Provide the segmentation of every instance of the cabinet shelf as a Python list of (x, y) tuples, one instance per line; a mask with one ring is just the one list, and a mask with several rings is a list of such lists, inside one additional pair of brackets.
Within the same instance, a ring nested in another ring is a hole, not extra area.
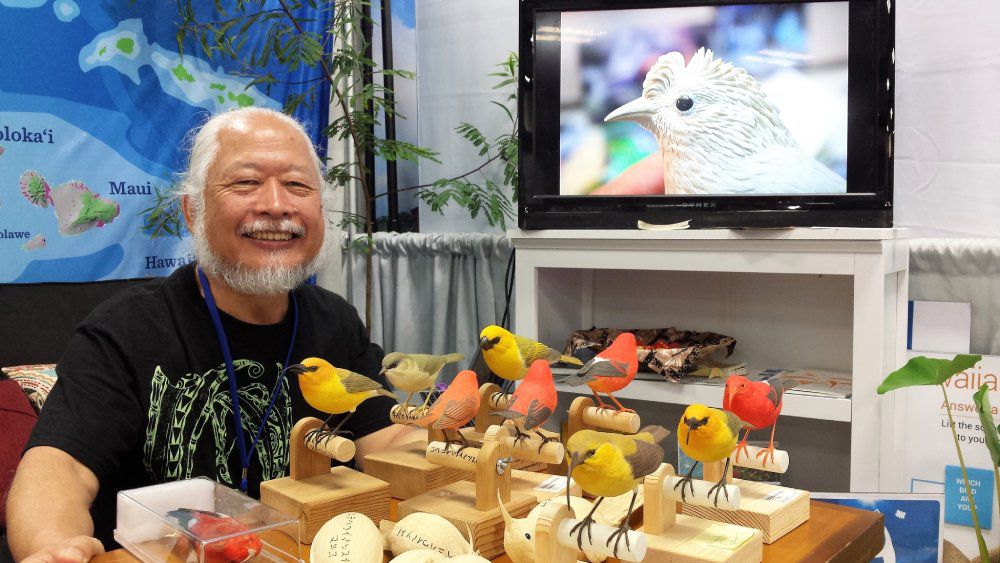
[[(637, 378), (623, 390), (615, 393), (616, 398), (685, 405), (698, 403), (721, 409), (723, 386), (705, 383), (696, 378), (689, 378), (676, 383), (663, 379), (653, 380)], [(850, 422), (852, 402), (850, 398), (824, 397), (792, 391), (786, 392), (781, 417), (797, 417), (829, 421)], [(557, 392), (581, 395), (590, 395), (590, 389), (584, 385), (576, 386), (556, 384)], [(562, 375), (567, 375), (574, 370), (563, 368), (554, 368), (553, 372), (557, 379)]]

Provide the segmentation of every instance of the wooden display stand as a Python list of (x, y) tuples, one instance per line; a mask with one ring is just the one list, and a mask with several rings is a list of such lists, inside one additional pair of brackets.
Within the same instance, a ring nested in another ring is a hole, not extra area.
[(316, 418), (309, 417), (298, 421), (292, 429), (290, 441), (290, 476), (263, 482), (260, 487), (261, 502), (287, 514), (297, 515), (300, 522), (300, 542), (309, 545), (321, 526), (336, 515), (347, 512), (361, 512), (376, 522), (389, 517), (389, 484), (379, 479), (345, 467), (331, 467), (331, 458), (344, 462), (351, 460), (356, 452), (354, 442), (341, 437), (335, 437), (321, 443), (321, 449), (314, 449), (313, 444), (306, 445), (306, 436), (311, 430), (322, 428), (323, 422)]
[[(758, 529), (697, 518), (676, 512), (681, 497), (680, 490), (673, 487), (677, 480), (671, 464), (663, 464), (658, 471), (646, 477), (643, 484), (645, 500), (644, 513), (644, 526), (640, 529), (646, 533), (649, 550), (647, 557), (649, 561), (707, 562), (725, 561), (730, 562), (760, 562), (763, 555), (763, 533)], [(742, 507), (739, 490), (734, 488), (730, 493), (730, 499), (736, 507)], [(696, 492), (704, 494), (710, 486), (702, 481)], [(712, 503), (706, 498), (700, 502)]]
[[(565, 460), (565, 446), (559, 442), (548, 442), (543, 445), (541, 439), (534, 434), (529, 438), (515, 442), (515, 438), (510, 433), (509, 422), (502, 425), (495, 424), (488, 427), (483, 440), (503, 440), (514, 459), (511, 463), (512, 468), (526, 466), (539, 466), (546, 469), (551, 466), (557, 466)], [(537, 503), (559, 495), (565, 495), (566, 474), (553, 474), (531, 470), (513, 469), (511, 477), (511, 490), (526, 493), (535, 496)], [(574, 483), (570, 491), (571, 495), (578, 496), (582, 493), (580, 487)]]
[(419, 441), (401, 445), (397, 447), (370, 454), (365, 457), (364, 473), (390, 483), (390, 496), (403, 501), (425, 493), (429, 490), (462, 480), (470, 481), (474, 479), (475, 472), (447, 466), (434, 465), (427, 460), (426, 452), (428, 441)]
[(427, 461), (434, 465), (450, 467), (464, 471), (475, 471), (475, 482), (459, 481), (430, 491), (422, 495), (398, 503), (397, 514), (400, 519), (410, 514), (420, 512), (437, 514), (447, 519), (461, 531), (470, 533), (473, 548), (486, 558), (492, 558), (504, 552), (503, 541), (504, 521), (499, 506), (498, 494), (508, 512), (514, 517), (523, 517), (536, 503), (535, 497), (526, 493), (511, 490), (512, 459), (509, 445), (503, 437), (507, 436), (506, 431), (497, 431), (494, 439), (487, 439), (481, 448), (469, 447), (459, 452), (457, 446), (450, 446), (442, 442), (433, 442), (428, 445), (426, 452)]
[[(762, 531), (764, 543), (770, 544), (809, 519), (810, 511), (810, 496), (808, 491), (733, 478), (731, 466), (726, 476), (726, 482), (738, 486), (741, 498), (738, 510), (733, 511), (708, 505), (698, 505), (690, 503), (682, 503), (682, 512), (692, 516), (754, 528)], [(734, 465), (783, 473), (787, 468), (788, 458), (787, 453), (779, 450), (775, 452), (775, 466), (765, 466), (758, 461), (756, 454), (759, 448), (750, 447), (748, 456), (740, 455), (741, 461)], [(724, 462), (716, 462), (712, 464), (705, 464), (704, 478), (708, 481), (718, 481), (721, 477)]]

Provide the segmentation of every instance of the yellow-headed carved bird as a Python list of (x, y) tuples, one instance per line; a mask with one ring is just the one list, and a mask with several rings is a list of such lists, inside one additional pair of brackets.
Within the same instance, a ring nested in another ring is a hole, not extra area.
[(685, 487), (689, 486), (693, 495), (692, 475), (699, 462), (715, 462), (726, 458), (726, 465), (721, 479), (708, 492), (709, 498), (715, 493), (714, 502), (717, 506), (719, 493), (723, 491), (728, 501), (728, 493), (725, 488), (725, 482), (730, 462), (730, 456), (736, 447), (738, 432), (746, 424), (732, 413), (698, 404), (687, 406), (678, 425), (678, 442), (683, 452), (696, 461), (686, 476), (676, 483), (674, 488), (681, 487), (682, 500), (685, 500)]
[(669, 431), (659, 426), (647, 426), (635, 435), (628, 435), (587, 430), (578, 431), (566, 442), (566, 453), (569, 464), (569, 473), (582, 489), (598, 498), (589, 514), (571, 529), (570, 533), (577, 533), (578, 548), (582, 549), (582, 535), (589, 532), (594, 521), (593, 514), (605, 497), (622, 495), (631, 490), (633, 494), (627, 515), (617, 530), (608, 538), (607, 546), (614, 540), (614, 552), (617, 557), (618, 543), (624, 535), (628, 548), (628, 523), (642, 478), (658, 469), (663, 460), (664, 450), (658, 444), (669, 435)]
[(482, 330), (480, 336), (480, 347), (483, 352), (483, 357), (490, 370), (498, 376), (510, 382), (522, 380), (533, 362), (540, 359), (552, 364), (560, 361), (579, 366), (583, 365), (582, 361), (570, 356), (566, 356), (542, 343), (514, 334), (496, 325), (490, 325)]
[[(310, 357), (300, 363), (289, 366), (286, 371), (299, 376), (299, 385), (304, 398), (309, 405), (318, 410), (330, 414), (322, 426), (328, 428), (329, 421), (337, 414), (349, 413), (326, 437), (340, 434), (340, 429), (362, 402), (372, 397), (380, 395), (398, 399), (373, 379), (345, 369), (337, 368), (323, 359)], [(306, 439), (314, 439), (318, 442), (322, 433), (322, 428), (311, 431)]]
[[(409, 406), (409, 401), (413, 394), (431, 388), (437, 380), (440, 371), (446, 364), (459, 361), (464, 359), (464, 355), (457, 353), (441, 355), (419, 354), (413, 354), (398, 352), (388, 353), (382, 360), (382, 372), (394, 388), (409, 393), (403, 403), (404, 408)], [(429, 393), (420, 410), (426, 409), (430, 400)]]

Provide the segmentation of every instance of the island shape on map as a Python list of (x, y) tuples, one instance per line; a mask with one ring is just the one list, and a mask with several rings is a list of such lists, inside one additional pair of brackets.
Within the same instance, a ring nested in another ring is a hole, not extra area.
[(206, 109), (214, 113), (251, 105), (280, 109), (280, 104), (254, 87), (246, 88), (251, 79), (231, 76), (221, 67), (215, 69), (207, 62), (191, 55), (181, 56), (154, 43), (150, 43), (144, 33), (142, 19), (129, 19), (120, 22), (114, 29), (99, 34), (81, 50), (77, 61), (84, 72), (103, 66), (111, 67), (126, 76), (136, 85), (140, 84), (139, 69), (148, 65), (155, 73), (164, 92), (189, 104)]
[(115, 219), (120, 214), (120, 205), (116, 202), (93, 193), (83, 182), (71, 180), (51, 189), (49, 184), (37, 171), (29, 170), (22, 174), (20, 181), (22, 195), (32, 204), (44, 208), (53, 205), (56, 214), (60, 233), (64, 235), (75, 235), (80, 234), (94, 227), (102, 227)]

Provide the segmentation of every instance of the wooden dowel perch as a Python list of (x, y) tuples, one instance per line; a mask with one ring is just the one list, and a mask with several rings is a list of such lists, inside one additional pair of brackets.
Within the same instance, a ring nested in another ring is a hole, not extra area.
[(422, 409), (418, 406), (410, 406), (396, 405), (390, 410), (389, 417), (391, 421), (396, 424), (409, 425), (414, 425), (414, 423), (429, 414), (429, 409)]
[(581, 396), (574, 399), (570, 406), (567, 424), (568, 437), (585, 428), (612, 431), (629, 434), (633, 434), (639, 431), (641, 423), (639, 414), (596, 407), (594, 401), (589, 397)]
[(621, 412), (610, 409), (604, 409), (596, 407), (587, 407), (583, 413), (583, 421), (586, 425), (600, 429), (610, 430), (628, 434), (632, 434), (638, 432), (640, 425), (640, 419), (637, 413)]
[[(716, 483), (695, 479), (688, 485), (684, 484), (685, 490), (683, 502), (699, 506), (714, 507), (734, 511), (739, 509), (741, 497), (740, 488), (734, 485), (725, 485), (726, 492), (718, 492), (718, 505), (714, 504), (716, 490), (709, 497), (709, 491)], [(674, 486), (683, 478), (674, 475), (662, 477), (662, 493), (665, 499), (682, 502), (681, 485)], [(691, 489), (693, 484), (693, 494)], [(726, 497), (728, 493), (728, 501)]]
[(459, 452), (459, 446), (443, 442), (435, 441), (428, 444), (426, 452), (426, 457), (427, 461), (435, 465), (448, 467), (465, 471), (475, 471), (480, 454), (480, 448), (472, 447), (468, 447)]
[(341, 463), (345, 463), (353, 459), (356, 452), (356, 447), (354, 442), (348, 439), (338, 436), (334, 436), (327, 438), (320, 436), (317, 444), (315, 440), (306, 440), (305, 444), (308, 449), (312, 451), (334, 459)]
[(765, 449), (748, 445), (747, 450), (749, 455), (741, 453), (734, 453), (732, 457), (733, 463), (738, 466), (746, 468), (763, 470), (783, 474), (787, 471), (789, 463), (789, 457), (787, 452), (782, 450), (774, 450), (774, 463), (765, 463), (765, 461), (770, 461), (770, 454), (763, 454), (758, 457), (758, 453)]
[[(608, 546), (608, 538), (615, 532), (616, 528), (601, 524), (593, 523), (589, 531), (583, 534), (582, 548), (584, 552), (604, 557), (615, 557), (614, 550), (615, 543), (613, 539)], [(625, 538), (621, 538), (618, 544), (617, 558), (622, 561), (637, 562), (644, 559), (648, 545), (645, 534), (631, 530), (626, 531), (628, 539), (628, 546)], [(581, 521), (571, 518), (567, 518), (560, 521), (556, 533), (556, 538), (560, 546), (575, 553), (578, 544), (577, 535), (580, 530), (570, 535), (570, 530)]]
[(508, 446), (511, 455), (517, 459), (527, 461), (551, 464), (558, 464), (563, 462), (565, 457), (565, 447), (557, 441), (550, 441), (542, 445), (542, 439), (533, 433), (529, 433), (530, 438), (519, 440), (515, 443), (515, 437), (510, 434), (510, 422), (500, 425), (494, 425), (489, 428), (484, 436), (484, 440), (500, 440)]

